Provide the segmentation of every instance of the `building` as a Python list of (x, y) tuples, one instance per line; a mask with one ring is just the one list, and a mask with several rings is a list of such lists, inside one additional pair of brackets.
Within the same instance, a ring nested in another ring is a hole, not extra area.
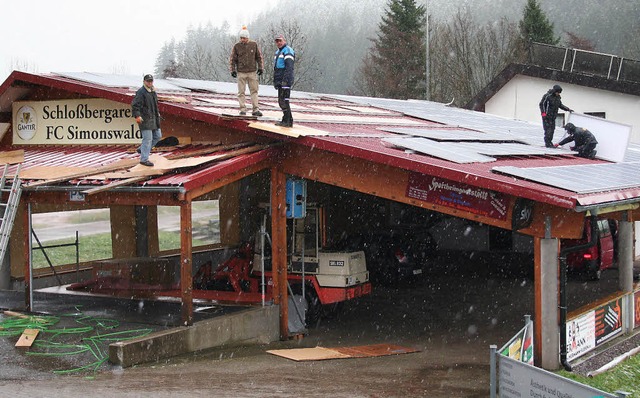
[[(542, 125), (538, 104), (542, 97), (553, 85), (558, 84), (563, 88), (562, 102), (577, 112), (603, 118), (632, 126), (631, 143), (640, 143), (640, 116), (637, 111), (640, 101), (640, 62), (611, 55), (535, 43), (531, 47), (529, 58), (527, 64), (510, 64), (500, 73), (474, 98), (467, 104), (466, 108), (514, 119), (527, 121)], [(556, 124), (557, 128), (563, 125), (567, 116), (561, 110)]]
[[(287, 281), (289, 266), (287, 227), (287, 181), (291, 178), (307, 181), (306, 201), (324, 204), (322, 243), (367, 231), (389, 229), (401, 222), (414, 229), (433, 214), (490, 226), (529, 237), (534, 258), (535, 296), (536, 363), (548, 369), (558, 368), (558, 268), (560, 240), (581, 238), (586, 218), (600, 216), (619, 220), (621, 287), (625, 313), (633, 313), (633, 227), (640, 214), (640, 164), (583, 159), (566, 150), (542, 147), (538, 125), (423, 101), (407, 101), (294, 92), (292, 98), (295, 126), (289, 129), (272, 124), (281, 117), (273, 89), (261, 86), (261, 108), (265, 116), (258, 120), (238, 119), (235, 84), (179, 79), (157, 80), (164, 135), (176, 137), (180, 143), (154, 152), (154, 168), (139, 167), (136, 149), (140, 139), (129, 109), (134, 92), (142, 83), (139, 78), (88, 73), (36, 74), (13, 72), (0, 87), (0, 154), (11, 175), (19, 171), (23, 189), (10, 239), (10, 253), (0, 278), (6, 286), (30, 291), (51, 274), (48, 269), (33, 270), (30, 233), (33, 214), (79, 209), (109, 208), (112, 249), (110, 261), (120, 264), (138, 258), (151, 265), (150, 278), (162, 270), (155, 293), (181, 297), (184, 324), (193, 324), (193, 298), (206, 297), (207, 291), (194, 288), (193, 277), (206, 262), (224, 258), (224, 250), (252, 239), (264, 218), (264, 202), (273, 209), (268, 227), (271, 233), (272, 302), (279, 307), (280, 337), (287, 338)], [(193, 246), (193, 209), (200, 202), (219, 200), (220, 242)], [(174, 250), (161, 250), (159, 232), (160, 206), (174, 207), (179, 213), (180, 246)], [(85, 281), (103, 270), (98, 261), (81, 264)], [(59, 268), (59, 275), (77, 272), (75, 265)], [(617, 331), (633, 331), (631, 316)], [(408, 209), (413, 216), (401, 217)]]

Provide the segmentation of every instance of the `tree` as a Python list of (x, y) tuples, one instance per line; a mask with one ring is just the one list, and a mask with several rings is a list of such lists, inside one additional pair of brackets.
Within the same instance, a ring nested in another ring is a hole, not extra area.
[(363, 59), (355, 79), (354, 86), (358, 94), (381, 97), (402, 99), (415, 98), (424, 98), (426, 94), (426, 77), (425, 21), (425, 7), (417, 5), (415, 0), (390, 0), (378, 28), (377, 37), (371, 40), (372, 46), (369, 52)]
[(560, 39), (554, 35), (554, 26), (549, 20), (542, 10), (537, 0), (528, 0), (523, 12), (523, 17), (519, 24), (521, 37), (524, 43), (535, 42), (539, 43), (555, 45), (559, 43)]
[(572, 48), (589, 51), (595, 51), (595, 46), (593, 42), (587, 38), (581, 37), (574, 33), (570, 32), (565, 32), (568, 38), (567, 41), (567, 46)]

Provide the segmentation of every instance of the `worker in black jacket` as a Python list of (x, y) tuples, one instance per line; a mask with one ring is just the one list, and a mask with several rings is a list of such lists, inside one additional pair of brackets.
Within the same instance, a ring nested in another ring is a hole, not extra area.
[(595, 148), (598, 142), (592, 133), (588, 130), (583, 128), (577, 127), (571, 123), (567, 123), (564, 127), (569, 135), (554, 146), (560, 146), (570, 142), (574, 141), (576, 146), (569, 148), (578, 152), (577, 156), (590, 159), (594, 159), (597, 152)]
[(560, 85), (554, 85), (542, 98), (539, 104), (543, 124), (545, 147), (553, 147), (553, 136), (554, 134), (558, 109), (562, 109), (569, 112), (573, 112), (573, 110), (562, 104), (560, 93), (563, 91)]

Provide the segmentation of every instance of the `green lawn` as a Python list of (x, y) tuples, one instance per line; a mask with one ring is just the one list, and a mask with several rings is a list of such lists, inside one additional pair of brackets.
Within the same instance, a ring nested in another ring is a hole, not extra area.
[[(110, 233), (105, 233), (79, 237), (79, 263), (84, 262), (112, 258), (112, 246)], [(76, 260), (76, 247), (73, 245), (64, 247), (50, 248), (46, 249), (46, 253), (52, 264), (53, 265), (75, 264)], [(180, 236), (178, 232), (159, 231), (160, 250), (165, 250), (176, 249), (180, 247)], [(34, 243), (33, 250), (33, 268), (47, 268), (48, 264), (42, 251)], [(43, 243), (43, 246), (51, 246), (73, 244), (76, 239), (64, 239)], [(199, 239), (193, 239), (193, 245), (198, 246), (210, 243)]]
[(640, 355), (635, 355), (619, 364), (609, 371), (599, 374), (592, 378), (580, 376), (570, 372), (563, 371), (557, 372), (562, 376), (607, 392), (613, 393), (616, 391), (624, 391), (632, 394), (631, 397), (640, 397)]

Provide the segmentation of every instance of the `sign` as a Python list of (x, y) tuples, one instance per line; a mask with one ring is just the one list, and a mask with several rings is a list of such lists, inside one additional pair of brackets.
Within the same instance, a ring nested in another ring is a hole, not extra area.
[(585, 314), (584, 314), (577, 318), (573, 319), (566, 324), (567, 358), (570, 361), (592, 350), (596, 347), (595, 330), (595, 311), (592, 310)]
[(512, 359), (528, 363), (533, 365), (533, 322), (529, 322), (500, 350), (500, 354), (508, 357)]
[(522, 198), (517, 198), (515, 202), (514, 207), (512, 214), (512, 230), (515, 231), (528, 227), (532, 223), (533, 217), (534, 201), (528, 199)]
[(60, 145), (95, 144), (99, 145), (112, 144), (139, 144), (141, 137), (140, 131), (133, 117), (130, 105), (102, 99), (85, 99), (30, 102), (13, 102), (13, 145)]
[(621, 299), (619, 298), (595, 309), (595, 331), (596, 345), (600, 344), (620, 333), (622, 330), (622, 318)]
[(499, 373), (499, 398), (583, 398), (587, 397), (610, 398), (616, 398), (617, 396), (563, 377), (520, 361), (515, 360), (501, 355), (497, 355), (498, 359)]
[(419, 173), (410, 173), (406, 195), (407, 197), (480, 215), (503, 220), (507, 219), (508, 200), (500, 193), (452, 181), (424, 175)]

